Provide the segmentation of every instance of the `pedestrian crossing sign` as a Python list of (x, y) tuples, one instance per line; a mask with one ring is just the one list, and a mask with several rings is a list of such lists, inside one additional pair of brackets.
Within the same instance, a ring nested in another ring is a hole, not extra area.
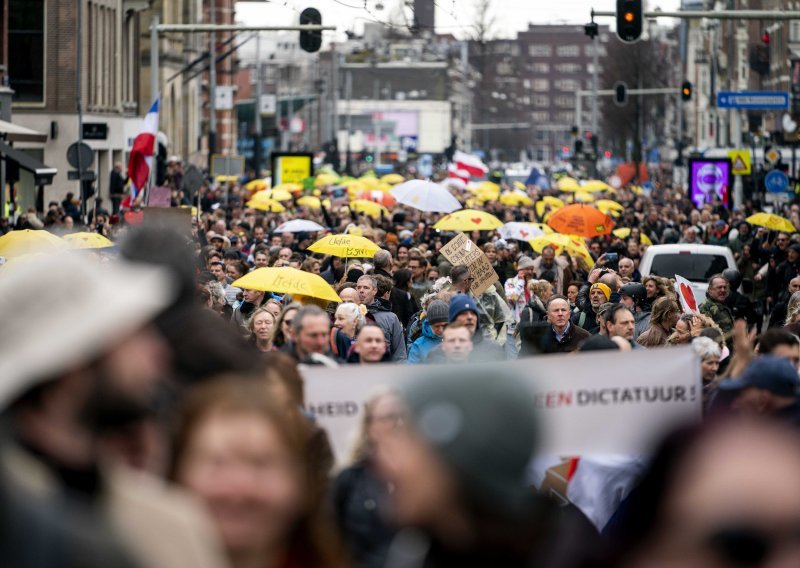
[(752, 170), (750, 152), (746, 150), (729, 150), (728, 155), (732, 164), (732, 173), (735, 175), (750, 175)]

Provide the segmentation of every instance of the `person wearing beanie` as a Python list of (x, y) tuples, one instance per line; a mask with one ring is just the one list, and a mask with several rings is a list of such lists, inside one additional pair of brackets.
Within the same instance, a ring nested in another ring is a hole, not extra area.
[[(531, 391), (519, 377), (479, 368), (459, 367), (457, 371), (427, 373), (412, 382), (399, 393), (404, 403), (404, 426), (385, 439), (385, 450), (378, 454), (379, 469), (393, 488), (391, 499), (393, 518), (401, 529), (390, 548), (385, 566), (498, 566), (509, 567), (562, 565), (551, 558), (564, 521), (557, 506), (529, 488), (525, 473), (538, 445), (538, 427)], [(588, 524), (571, 538), (591, 538)]]
[[(470, 330), (474, 347), (471, 358), (472, 361), (496, 361), (505, 360), (506, 356), (503, 347), (494, 341), (485, 337), (481, 328), (478, 306), (473, 298), (466, 294), (457, 294), (451, 299), (449, 307), (449, 323), (457, 322)], [(440, 363), (447, 361), (440, 345), (429, 353), (428, 361)]]
[(449, 306), (444, 302), (440, 300), (434, 300), (429, 304), (427, 309), (422, 315), (422, 336), (415, 340), (409, 348), (408, 357), (408, 364), (418, 364), (425, 363), (430, 352), (434, 349), (439, 346), (442, 340), (444, 330), (447, 326), (449, 321)]
[[(572, 320), (573, 324), (584, 329), (593, 335), (600, 332), (600, 327), (597, 321), (597, 316), (599, 312), (600, 306), (611, 301), (619, 301), (619, 298), (612, 300), (613, 291), (609, 285), (603, 282), (598, 281), (584, 287), (579, 294), (577, 305), (582, 306), (581, 310), (573, 315)], [(585, 301), (581, 301), (582, 294)]]

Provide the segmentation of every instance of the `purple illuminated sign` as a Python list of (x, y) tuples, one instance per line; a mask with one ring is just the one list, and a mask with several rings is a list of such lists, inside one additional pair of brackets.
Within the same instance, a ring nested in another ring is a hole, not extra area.
[(708, 158), (704, 159), (689, 159), (689, 175), (690, 199), (697, 208), (701, 208), (707, 204), (720, 203), (726, 207), (730, 206), (730, 196), (732, 184), (732, 167), (729, 159), (717, 159)]

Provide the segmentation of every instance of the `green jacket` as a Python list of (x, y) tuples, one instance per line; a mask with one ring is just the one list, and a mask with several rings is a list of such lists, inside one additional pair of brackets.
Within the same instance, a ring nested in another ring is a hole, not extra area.
[(700, 307), (700, 312), (709, 317), (719, 326), (725, 335), (726, 341), (730, 339), (734, 322), (734, 318), (730, 309), (724, 304), (716, 301), (708, 296), (705, 301)]

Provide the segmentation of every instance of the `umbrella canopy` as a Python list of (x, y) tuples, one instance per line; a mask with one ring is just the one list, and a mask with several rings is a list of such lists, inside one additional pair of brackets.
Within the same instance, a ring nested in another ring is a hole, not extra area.
[(405, 178), (402, 175), (394, 173), (390, 173), (392, 174), (387, 174), (381, 177), (379, 181), (392, 185), (396, 185), (404, 182)]
[[(274, 188), (276, 189), (268, 189), (260, 191), (256, 194), (261, 199), (271, 199), (279, 202), (288, 201), (292, 200), (292, 196), (290, 192), (284, 189)], [(255, 198), (254, 194), (253, 198)]]
[(522, 182), (518, 181), (514, 181), (513, 184), (516, 188), (522, 191), (526, 191), (527, 189), (527, 187)]
[(595, 206), (602, 212), (608, 214), (612, 212), (616, 212), (620, 213), (624, 211), (625, 207), (621, 204), (612, 200), (602, 199), (596, 201)]
[(334, 184), (340, 181), (338, 177), (334, 175), (325, 173), (319, 173), (314, 180), (314, 187), (319, 188)]
[(295, 220), (288, 221), (282, 224), (275, 229), (275, 233), (284, 233), (288, 232), (292, 233), (301, 232), (314, 232), (325, 231), (326, 228), (313, 221), (302, 219), (293, 219)]
[(246, 203), (247, 207), (257, 209), (263, 211), (275, 213), (281, 213), (286, 211), (285, 207), (279, 202), (262, 195), (266, 192), (260, 192), (255, 194), (251, 200)]
[(324, 237), (313, 244), (307, 249), (313, 252), (344, 258), (371, 258), (381, 249), (371, 241), (363, 237), (349, 234), (340, 234), (338, 235), (329, 235)]
[(547, 234), (530, 240), (529, 243), (535, 252), (540, 253), (547, 246), (552, 246), (558, 255), (563, 251), (565, 251), (572, 256), (576, 256), (582, 258), (590, 268), (594, 267), (595, 262), (585, 245), (583, 240), (580, 236), (554, 233), (555, 234)]
[[(622, 239), (628, 238), (631, 232), (631, 228), (623, 227), (612, 231), (612, 234)], [(652, 240), (645, 233), (641, 233), (641, 238), (640, 236), (641, 243), (648, 245), (653, 245)]]
[(471, 190), (475, 193), (490, 192), (499, 194), (501, 190), (500, 186), (493, 182), (485, 181), (478, 184)]
[(303, 191), (303, 186), (299, 184), (293, 183), (283, 183), (277, 185), (272, 188), (273, 191), (282, 190), (293, 194)]
[(283, 294), (299, 295), (336, 302), (342, 302), (340, 298), (329, 284), (319, 275), (289, 267), (263, 267), (252, 271), (243, 277), (235, 281), (232, 285), (243, 289), (258, 290)]
[(70, 234), (64, 236), (64, 240), (69, 244), (71, 248), (78, 249), (99, 249), (113, 247), (114, 243), (104, 236), (94, 232), (79, 232)]
[(261, 179), (254, 179), (245, 184), (244, 188), (250, 191), (260, 191), (265, 189), (270, 186), (267, 180)]
[(296, 201), (297, 205), (306, 207), (317, 210), (321, 209), (322, 204), (327, 208), (330, 208), (331, 204), (329, 198), (321, 201), (320, 198), (313, 196), (303, 196)]
[(358, 200), (372, 201), (386, 207), (392, 207), (397, 204), (395, 197), (390, 193), (377, 190), (370, 191), (359, 192), (355, 197)]
[(374, 218), (379, 218), (382, 213), (385, 217), (389, 215), (388, 209), (377, 203), (366, 200), (360, 199), (352, 201), (349, 205), (349, 207), (352, 211), (364, 213)]
[(429, 181), (417, 180), (411, 180), (395, 186), (390, 191), (391, 195), (395, 197), (397, 202), (421, 211), (449, 213), (461, 209), (461, 205), (456, 198), (440, 185)]
[(498, 229), (504, 225), (497, 217), (483, 211), (471, 209), (464, 209), (447, 215), (437, 222), (434, 226), (435, 229), (450, 231), (469, 231), (478, 230), (480, 231)]
[(28, 254), (50, 252), (63, 249), (67, 246), (64, 240), (45, 230), (36, 230), (27, 229), (23, 230), (12, 231), (0, 237), (0, 256), (10, 259)]
[(572, 234), (588, 238), (609, 234), (613, 228), (614, 222), (610, 217), (593, 207), (581, 204), (573, 204), (560, 209), (553, 213), (546, 223), (559, 233)]
[(498, 231), (501, 237), (506, 240), (511, 239), (523, 241), (529, 241), (533, 238), (543, 236), (545, 233), (541, 227), (533, 223), (512, 222), (504, 224)]
[(789, 220), (773, 214), (763, 213), (756, 213), (745, 220), (752, 225), (764, 227), (773, 230), (791, 233), (795, 232), (796, 229)]
[(588, 180), (582, 185), (582, 189), (586, 191), (595, 192), (607, 192), (614, 193), (615, 189), (605, 182), (598, 180)]
[(529, 206), (533, 205), (532, 199), (524, 193), (517, 191), (503, 193), (500, 197), (500, 203), (510, 206)]
[(580, 191), (581, 187), (579, 183), (576, 179), (569, 177), (564, 177), (559, 180), (557, 184), (558, 190), (565, 192), (569, 192)]

